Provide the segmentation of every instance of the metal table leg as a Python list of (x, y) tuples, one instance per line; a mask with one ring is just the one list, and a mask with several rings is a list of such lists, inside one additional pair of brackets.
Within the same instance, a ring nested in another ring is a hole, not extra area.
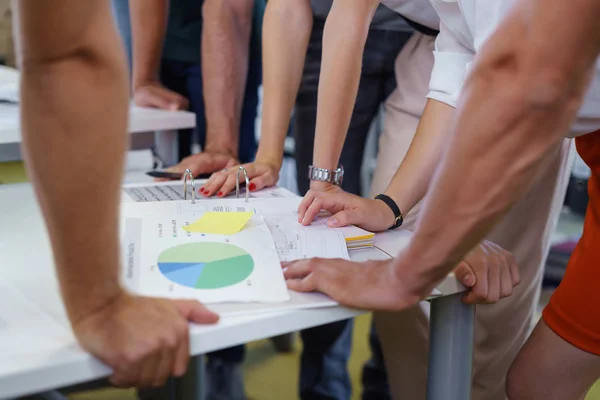
[(461, 300), (463, 293), (441, 297), (431, 301), (430, 324), (430, 343), (427, 385), (427, 400), (469, 400), (471, 389), (475, 310), (475, 306), (463, 304)]
[(202, 400), (206, 397), (205, 386), (205, 359), (204, 355), (199, 355), (191, 358), (187, 372), (183, 377), (175, 380), (176, 387), (175, 394), (175, 400)]

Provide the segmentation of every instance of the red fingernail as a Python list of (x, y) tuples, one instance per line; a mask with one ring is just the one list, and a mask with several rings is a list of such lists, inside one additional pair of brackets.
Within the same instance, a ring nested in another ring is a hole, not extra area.
[(202, 193), (204, 193), (205, 188), (204, 190), (204, 188), (200, 188), (199, 192)]
[(223, 194), (220, 190), (217, 194), (218, 197), (219, 195), (219, 197), (223, 196)]
[(256, 189), (256, 187), (255, 183), (250, 183), (249, 186), (249, 190), (252, 191)]

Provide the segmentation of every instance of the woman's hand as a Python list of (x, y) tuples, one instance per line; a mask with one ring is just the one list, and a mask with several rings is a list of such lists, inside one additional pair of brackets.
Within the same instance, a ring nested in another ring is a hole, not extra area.
[[(248, 175), (249, 183), (247, 190), (252, 191), (257, 191), (267, 187), (273, 186), (278, 182), (281, 163), (257, 160), (253, 162), (243, 165)], [(207, 197), (215, 195), (221, 197), (225, 196), (235, 189), (239, 165), (234, 165), (213, 174), (200, 189), (200, 194)], [(240, 182), (244, 184), (245, 180), (244, 175), (240, 173)]]
[(340, 227), (350, 225), (355, 225), (372, 232), (378, 232), (388, 230), (395, 222), (395, 217), (393, 212), (383, 201), (368, 199), (345, 192), (340, 188), (336, 186), (327, 187), (322, 190), (315, 190), (311, 189), (306, 195), (300, 205), (298, 211), (298, 221), (304, 225), (309, 225), (323, 209), (333, 214), (328, 220), (327, 224), (331, 227)]

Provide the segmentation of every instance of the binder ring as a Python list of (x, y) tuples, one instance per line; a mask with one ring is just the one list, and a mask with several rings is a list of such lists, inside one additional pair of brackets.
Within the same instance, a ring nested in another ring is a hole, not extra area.
[(192, 204), (195, 204), (195, 182), (192, 171), (190, 169), (186, 169), (183, 175), (184, 188), (183, 191), (184, 199), (187, 199), (187, 185), (188, 177), (189, 177), (192, 187)]
[(249, 184), (249, 180), (246, 169), (242, 166), (240, 166), (237, 172), (236, 177), (236, 198), (239, 198), (239, 185), (240, 173), (243, 172), (245, 180), (246, 185), (245, 202), (249, 202), (249, 189), (248, 191)]

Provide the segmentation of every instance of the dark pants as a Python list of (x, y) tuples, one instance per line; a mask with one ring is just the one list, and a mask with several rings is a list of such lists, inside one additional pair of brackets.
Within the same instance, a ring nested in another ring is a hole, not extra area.
[[(206, 140), (206, 121), (204, 105), (201, 64), (167, 60), (162, 60), (160, 74), (161, 82), (168, 88), (188, 98), (190, 105), (190, 110), (196, 114), (196, 132), (199, 144), (204, 147)], [(262, 77), (260, 54), (254, 54), (252, 50), (240, 123), (238, 154), (241, 163), (253, 162), (256, 150), (255, 121), (257, 115), (258, 99), (258, 88), (261, 83)], [(179, 159), (189, 156), (193, 129), (179, 130)]]
[[(369, 129), (382, 104), (396, 87), (394, 64), (396, 57), (411, 34), (407, 32), (386, 31), (373, 29), (369, 33), (364, 52), (361, 78), (357, 97), (340, 162), (344, 167), (345, 176), (342, 187), (350, 193), (361, 194), (360, 174), (365, 144)], [(300, 395), (302, 399), (349, 399), (351, 395), (351, 386), (346, 364), (350, 354), (353, 323), (350, 319), (302, 331), (301, 336), (304, 343), (304, 348), (301, 360)], [(314, 144), (319, 76), (321, 64), (324, 20), (315, 18), (291, 129), (295, 137), (297, 174), (299, 192), (303, 195), (309, 190), (308, 166), (312, 163)], [(382, 400), (391, 399), (380, 345), (373, 326), (369, 339), (373, 357), (365, 366), (363, 372), (363, 400), (375, 399)]]

